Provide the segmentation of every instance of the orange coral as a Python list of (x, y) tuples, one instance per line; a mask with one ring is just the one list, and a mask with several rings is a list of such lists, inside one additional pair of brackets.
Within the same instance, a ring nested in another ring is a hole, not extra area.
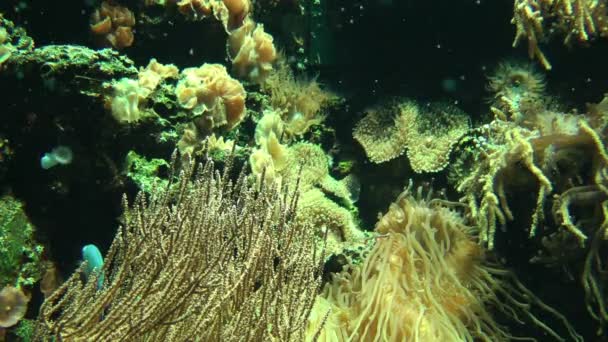
[(219, 64), (205, 64), (198, 68), (187, 68), (182, 71), (182, 78), (176, 88), (176, 95), (178, 99), (178, 103), (184, 108), (191, 110), (193, 114), (198, 115), (206, 114), (203, 118), (207, 123), (202, 125), (209, 129), (220, 126), (226, 126), (227, 129), (231, 129), (241, 122), (246, 112), (245, 103), (246, 93), (242, 85), (236, 80), (229, 76), (224, 66)]
[(124, 48), (132, 45), (134, 40), (132, 28), (135, 24), (135, 18), (133, 14), (127, 7), (116, 5), (112, 5), (108, 2), (104, 1), (99, 8), (94, 11), (91, 17), (91, 32), (99, 38), (101, 44), (109, 46), (118, 49)]

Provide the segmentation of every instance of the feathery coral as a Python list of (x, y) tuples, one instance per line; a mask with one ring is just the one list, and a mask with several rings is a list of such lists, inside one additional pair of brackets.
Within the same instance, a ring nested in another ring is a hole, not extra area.
[(155, 191), (149, 197), (140, 193), (130, 208), (125, 197), (123, 222), (106, 256), (105, 265), (101, 272), (105, 279), (104, 286), (98, 290), (96, 276), (91, 276), (85, 284), (81, 279), (82, 267), (46, 300), (40, 310), (38, 338), (49, 340), (91, 341), (130, 340), (173, 341), (201, 340), (210, 341), (231, 341), (237, 339), (244, 341), (301, 341), (308, 316), (318, 289), (319, 266), (322, 255), (315, 247), (312, 233), (294, 222), (297, 194), (284, 188), (248, 186), (244, 173), (233, 183), (229, 178), (229, 167), (220, 175), (209, 161), (195, 172), (194, 167), (189, 167), (182, 172), (177, 182)]

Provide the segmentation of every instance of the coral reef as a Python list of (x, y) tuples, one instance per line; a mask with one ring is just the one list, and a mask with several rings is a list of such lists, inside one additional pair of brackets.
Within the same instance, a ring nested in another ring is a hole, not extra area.
[(281, 112), (281, 116), (286, 125), (285, 130), (287, 137), (300, 136), (307, 132), (311, 126), (322, 123), (325, 117), (322, 112), (323, 108), (338, 100), (337, 96), (325, 90), (321, 89), (320, 85), (314, 80), (310, 81), (296, 80), (290, 68), (284, 63), (279, 63), (278, 67), (268, 76), (262, 86), (264, 90), (270, 94), (270, 107)]
[[(462, 199), (469, 205), (472, 216), (481, 229), (480, 240), (492, 250), (497, 224), (504, 226), (508, 220), (513, 220), (514, 216), (508, 204), (507, 195), (508, 190), (537, 184), (538, 190), (536, 202), (530, 220), (529, 235), (534, 236), (538, 227), (544, 220), (546, 199), (552, 192), (557, 199), (562, 192), (564, 197), (558, 206), (561, 218), (557, 221), (582, 243), (587, 239), (587, 235), (571, 223), (568, 211), (568, 190), (575, 187), (577, 183), (592, 184), (601, 189), (605, 189), (605, 170), (608, 160), (600, 135), (603, 127), (591, 127), (585, 116), (578, 116), (556, 111), (547, 103), (541, 100), (542, 80), (529, 70), (517, 69), (506, 72), (504, 66), (498, 69), (496, 76), (490, 77), (490, 89), (495, 91), (496, 105), (491, 108), (496, 117), (494, 121), (475, 130), (466, 141), (474, 146), (475, 152), (467, 154), (473, 158), (472, 162), (454, 165), (455, 170), (474, 166), (463, 173), (457, 170), (457, 189), (466, 196)], [(590, 175), (584, 170), (589, 166), (577, 165), (573, 158), (576, 153), (583, 153), (593, 165)], [(502, 81), (513, 77), (524, 80), (509, 84)], [(466, 159), (466, 153), (459, 156)]]
[[(605, 144), (608, 127), (607, 71), (602, 67), (607, 31), (606, 0), (514, 0), (514, 8), (503, 2), (348, 1), (246, 0), (151, 0), (124, 2), (105, 0), (62, 6), (46, 2), (0, 3), (0, 83), (3, 93), (0, 127), (0, 290), (0, 341), (61, 341), (118, 340), (177, 341), (401, 341), (604, 340), (607, 336), (608, 153)], [(517, 61), (525, 51), (508, 49), (514, 30), (516, 46), (527, 39), (529, 56), (540, 61), (544, 70)], [(547, 44), (562, 36), (570, 51)], [(514, 56), (493, 68), (507, 50)], [(551, 69), (548, 56), (565, 67)], [(90, 50), (95, 43), (110, 48)]]
[(162, 80), (169, 78), (177, 78), (178, 74), (178, 70), (176, 66), (172, 65), (163, 65), (159, 63), (153, 58), (145, 68), (140, 68), (137, 80), (129, 78), (123, 78), (113, 81), (111, 86), (113, 90), (113, 94), (105, 98), (106, 107), (110, 109), (113, 116), (118, 122), (130, 124), (135, 123), (147, 116), (155, 116), (155, 113), (146, 108), (147, 100), (150, 96), (157, 88)]
[[(352, 184), (350, 178), (346, 178), (341, 181), (334, 179), (329, 173), (329, 159), (325, 153), (318, 145), (302, 142), (294, 144), (290, 146), (281, 144), (277, 137), (282, 137), (284, 125), (278, 113), (266, 111), (258, 123), (255, 134), (255, 139), (259, 147), (251, 153), (250, 162), (252, 172), (256, 177), (258, 183), (282, 184), (292, 188), (298, 188), (301, 193), (297, 209), (296, 221), (308, 229), (315, 232), (320, 237), (327, 236), (323, 240), (326, 245), (328, 255), (339, 254), (350, 248), (358, 246), (362, 241), (364, 235), (359, 229), (353, 216), (354, 204), (353, 193), (358, 193), (358, 184)], [(337, 200), (329, 199), (329, 194)]]

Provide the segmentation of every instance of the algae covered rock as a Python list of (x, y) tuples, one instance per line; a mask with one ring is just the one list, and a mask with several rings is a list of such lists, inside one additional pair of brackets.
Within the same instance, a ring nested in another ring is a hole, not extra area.
[(33, 238), (34, 232), (34, 227), (29, 221), (24, 211), (21, 203), (8, 194), (0, 198), (0, 287), (5, 285), (22, 286), (28, 286), (33, 284), (41, 278), (40, 269), (41, 255), (43, 251), (43, 247), (37, 244)]

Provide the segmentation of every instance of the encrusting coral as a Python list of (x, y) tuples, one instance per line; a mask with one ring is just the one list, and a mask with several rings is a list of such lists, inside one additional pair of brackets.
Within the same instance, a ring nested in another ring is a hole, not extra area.
[(0, 196), (0, 286), (28, 287), (34, 285), (41, 277), (40, 270), (42, 262), (42, 255), (44, 248), (35, 241), (35, 228), (29, 221), (22, 203), (9, 195)]
[(566, 325), (573, 340), (580, 341), (580, 337), (571, 328), (562, 316), (542, 303), (506, 271), (488, 262), (483, 249), (475, 240), (476, 231), (474, 227), (467, 226), (461, 216), (452, 209), (449, 202), (422, 196), (421, 188), (414, 194), (410, 185), (389, 208), (388, 212), (379, 219), (375, 230), (377, 234), (375, 245), (361, 265), (352, 265), (349, 270), (335, 275), (333, 280), (326, 286), (312, 313), (308, 337), (312, 337), (318, 322), (326, 322), (321, 332), (314, 336), (319, 341), (495, 341), (509, 340), (512, 336), (493, 319), (491, 307), (508, 315), (523, 314), (558, 340), (563, 340), (560, 336), (535, 317), (526, 303), (540, 304), (546, 311), (554, 315)]
[(396, 158), (406, 152), (413, 170), (418, 173), (427, 172), (437, 172), (442, 170), (448, 165), (451, 149), (469, 129), (469, 121), (467, 116), (457, 108), (449, 105), (439, 104), (433, 104), (424, 110), (413, 101), (405, 100), (369, 109), (364, 117), (356, 126), (353, 132), (353, 136), (363, 147), (370, 160), (375, 163), (381, 163)]

